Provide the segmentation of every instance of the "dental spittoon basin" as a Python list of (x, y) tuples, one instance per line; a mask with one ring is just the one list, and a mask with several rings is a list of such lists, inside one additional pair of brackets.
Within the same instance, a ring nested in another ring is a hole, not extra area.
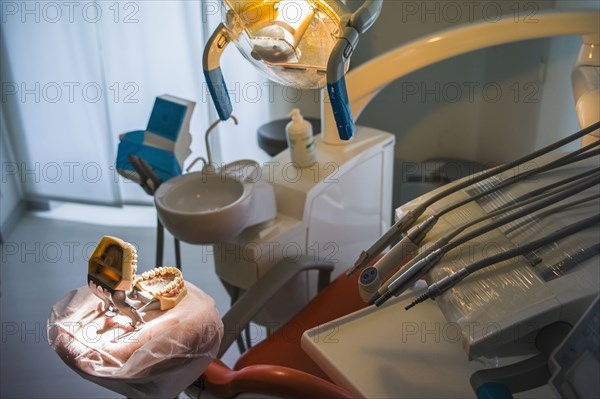
[(268, 182), (253, 179), (259, 172), (259, 165), (253, 160), (237, 160), (217, 169), (210, 165), (206, 166), (202, 171), (189, 173), (169, 180), (161, 185), (154, 196), (157, 213), (162, 223), (176, 238), (191, 244), (208, 244), (222, 242), (233, 238), (242, 232), (245, 228), (272, 220), (278, 214), (273, 187)]
[(203, 172), (194, 172), (171, 179), (162, 184), (155, 196), (155, 203), (160, 220), (171, 233), (180, 240), (193, 244), (213, 243), (229, 239), (236, 236), (246, 227), (250, 214), (251, 201), (254, 190), (253, 184), (241, 181), (234, 176), (226, 174), (210, 174)]

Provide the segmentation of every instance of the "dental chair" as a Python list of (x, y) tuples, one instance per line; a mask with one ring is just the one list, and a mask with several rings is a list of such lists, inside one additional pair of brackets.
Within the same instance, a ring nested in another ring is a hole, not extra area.
[[(361, 309), (367, 306), (360, 298), (356, 289), (358, 274), (351, 277), (342, 275), (329, 284), (329, 275), (333, 269), (333, 265), (321, 262), (311, 257), (304, 257), (295, 262), (283, 261), (272, 269), (238, 300), (227, 314), (223, 317), (224, 333), (218, 355), (219, 359), (235, 340), (239, 333), (270, 298), (297, 274), (304, 271), (315, 270), (319, 273), (319, 294), (291, 319), (274, 333), (241, 355), (232, 369), (218, 359), (214, 360), (195, 383), (185, 392), (192, 397), (233, 397), (239, 394), (271, 395), (290, 398), (324, 397), (331, 398), (351, 398), (351, 394), (333, 383), (325, 373), (304, 352), (300, 346), (300, 340), (303, 332), (309, 329)], [(335, 336), (328, 335), (321, 338), (335, 343)]]

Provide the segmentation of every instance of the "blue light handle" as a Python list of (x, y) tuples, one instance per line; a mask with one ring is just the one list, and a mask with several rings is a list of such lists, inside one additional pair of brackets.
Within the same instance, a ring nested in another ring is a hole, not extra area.
[(225, 121), (229, 119), (232, 113), (232, 105), (223, 75), (220, 67), (218, 67), (209, 71), (204, 70), (204, 75), (208, 86), (209, 92), (214, 103), (220, 120)]
[(327, 87), (331, 103), (331, 105), (337, 128), (340, 139), (346, 141), (351, 139), (354, 133), (355, 126), (354, 123), (348, 98), (346, 86), (345, 76), (342, 76), (340, 79), (333, 83), (327, 83)]
[(229, 32), (222, 22), (213, 33), (209, 39), (203, 53), (203, 65), (204, 75), (208, 86), (209, 92), (214, 103), (220, 120), (225, 121), (232, 115), (232, 106), (229, 95), (220, 66), (220, 59), (224, 50), (230, 42)]
[(327, 67), (327, 87), (332, 109), (336, 123), (340, 139), (346, 141), (351, 139), (354, 133), (354, 124), (346, 86), (345, 75), (349, 60), (359, 39), (358, 31), (351, 27), (345, 27), (343, 35), (339, 38), (330, 55)]

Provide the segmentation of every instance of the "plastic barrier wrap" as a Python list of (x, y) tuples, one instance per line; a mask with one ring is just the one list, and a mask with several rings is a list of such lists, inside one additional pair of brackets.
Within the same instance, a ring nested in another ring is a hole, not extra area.
[[(584, 231), (519, 257), (493, 265), (468, 277), (436, 300), (449, 323), (456, 323), (462, 331), (462, 343), (469, 358), (490, 359), (495, 362), (498, 356), (522, 355), (535, 349), (533, 345), (536, 332), (545, 325), (557, 321), (575, 322), (590, 300), (594, 298), (600, 285), (597, 245), (600, 241), (600, 230), (596, 227)], [(600, 205), (597, 199), (559, 212), (540, 211), (517, 220), (468, 242), (449, 252), (426, 276), (426, 282), (432, 283), (479, 260), (539, 239), (568, 225), (597, 213)], [(457, 227), (478, 218), (519, 197), (543, 186), (598, 166), (596, 160), (589, 160), (524, 180), (466, 205), (442, 217), (422, 245), (427, 246)], [(517, 171), (511, 170), (498, 177), (493, 177), (453, 194), (431, 206), (421, 220), (457, 201), (481, 192), (514, 175)], [(395, 212), (397, 216), (421, 203), (443, 187), (411, 202)], [(563, 202), (564, 203), (598, 193), (598, 187), (594, 187)], [(474, 228), (490, 222), (486, 221)]]
[(165, 311), (156, 310), (146, 312), (144, 318), (146, 322), (143, 327), (136, 330), (129, 326), (129, 318), (121, 315), (109, 318), (99, 311), (99, 299), (92, 294), (87, 286), (71, 291), (67, 296), (53, 306), (48, 322), (49, 343), (65, 363), (85, 378), (129, 397), (175, 397), (196, 379), (216, 356), (224, 332), (220, 316), (211, 297), (195, 286), (187, 282), (188, 293), (175, 308)]

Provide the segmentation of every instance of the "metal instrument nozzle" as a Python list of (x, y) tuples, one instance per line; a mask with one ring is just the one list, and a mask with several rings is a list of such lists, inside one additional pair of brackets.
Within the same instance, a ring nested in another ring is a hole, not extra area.
[(396, 223), (373, 244), (370, 248), (365, 251), (363, 251), (353, 267), (346, 271), (346, 275), (350, 276), (367, 265), (381, 253), (385, 248), (389, 246), (394, 239), (405, 232), (414, 222), (418, 218), (411, 210), (402, 216)]

